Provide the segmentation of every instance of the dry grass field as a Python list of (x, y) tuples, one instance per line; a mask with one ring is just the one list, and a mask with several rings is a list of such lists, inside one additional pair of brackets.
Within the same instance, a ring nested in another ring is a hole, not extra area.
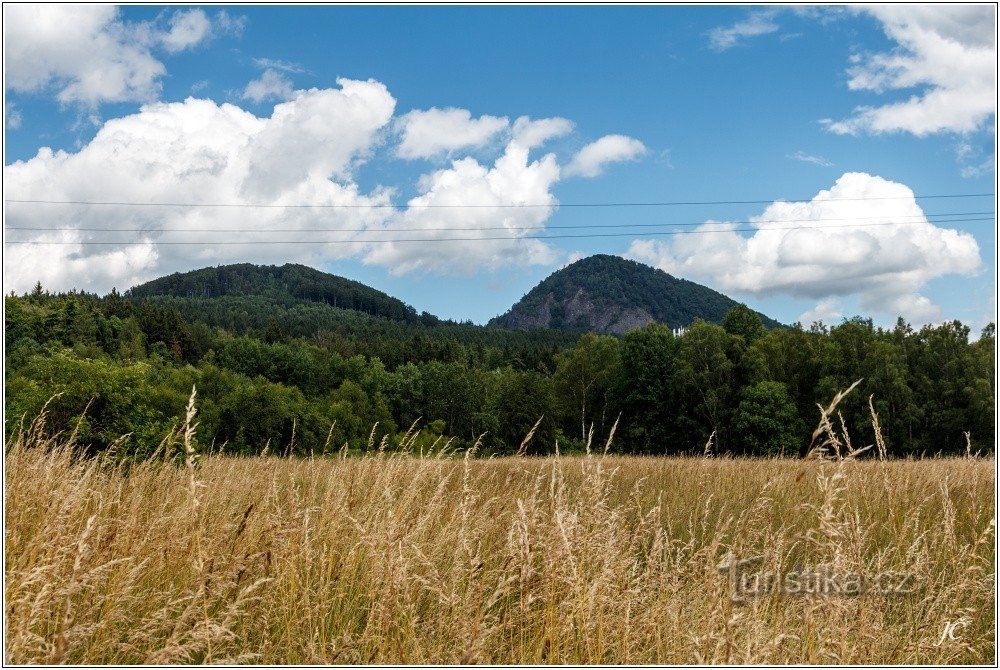
[[(362, 458), (188, 457), (187, 464), (132, 463), (76, 458), (71, 447), (27, 430), (6, 444), (6, 661), (14, 663), (853, 663), (992, 663), (996, 660), (994, 459), (960, 458), (918, 461), (673, 458), (607, 456), (481, 459), (442, 455), (374, 454)], [(861, 575), (868, 580), (861, 593), (766, 593), (735, 598), (730, 574), (719, 569), (735, 559), (760, 559), (752, 571)], [(907, 593), (875, 592), (874, 579), (888, 573), (899, 587)]]

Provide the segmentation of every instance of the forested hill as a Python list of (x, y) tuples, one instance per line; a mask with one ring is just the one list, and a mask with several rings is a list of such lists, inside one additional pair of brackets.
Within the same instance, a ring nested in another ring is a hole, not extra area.
[(131, 288), (126, 295), (135, 298), (145, 298), (157, 296), (169, 296), (181, 298), (207, 298), (251, 296), (267, 298), (286, 304), (297, 301), (321, 302), (338, 308), (357, 311), (394, 320), (413, 322), (419, 318), (414, 308), (391, 296), (361, 283), (298, 264), (287, 264), (280, 266), (268, 266), (245, 263), (207, 268), (165, 276)]
[[(521, 329), (549, 328), (566, 330), (621, 334), (653, 322), (663, 323), (673, 327), (686, 327), (699, 318), (711, 323), (721, 323), (726, 314), (739, 303), (724, 295), (700, 284), (675, 277), (658, 269), (617, 256), (609, 255), (594, 255), (571, 264), (551, 275), (536, 286), (506, 313), (491, 320), (490, 325)], [(761, 321), (770, 329), (782, 324), (760, 313)]]
[(500, 360), (528, 369), (550, 359), (556, 349), (575, 343), (576, 334), (563, 331), (542, 330), (530, 331), (492, 328), (440, 319), (426, 312), (419, 313), (398, 299), (357, 282), (299, 265), (269, 266), (238, 264), (179, 273), (159, 278), (128, 290), (124, 301), (116, 293), (107, 297), (113, 312), (121, 302), (129, 303), (149, 332), (150, 341), (176, 342), (182, 359), (198, 358), (210, 348), (206, 329), (221, 329), (237, 336), (259, 337), (271, 341), (305, 337), (347, 357), (361, 354), (393, 367), (412, 362), (461, 358)]

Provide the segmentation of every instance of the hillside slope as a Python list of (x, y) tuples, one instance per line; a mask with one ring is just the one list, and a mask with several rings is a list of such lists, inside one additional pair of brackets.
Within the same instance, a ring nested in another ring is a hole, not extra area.
[(165, 276), (131, 288), (126, 295), (135, 298), (146, 298), (158, 296), (169, 296), (179, 298), (210, 298), (251, 296), (267, 298), (287, 304), (299, 301), (321, 302), (338, 308), (363, 312), (372, 315), (402, 321), (415, 321), (419, 318), (415, 309), (391, 296), (361, 283), (301, 265), (293, 264), (269, 266), (244, 263), (207, 268)]
[[(617, 256), (607, 255), (594, 255), (571, 264), (542, 281), (504, 314), (491, 320), (489, 325), (520, 329), (546, 328), (620, 334), (655, 321), (674, 327), (686, 327), (697, 318), (714, 323), (721, 322), (726, 313), (739, 303), (724, 295), (700, 284), (675, 277), (655, 268)], [(780, 325), (777, 321), (760, 314), (765, 326), (772, 328)]]

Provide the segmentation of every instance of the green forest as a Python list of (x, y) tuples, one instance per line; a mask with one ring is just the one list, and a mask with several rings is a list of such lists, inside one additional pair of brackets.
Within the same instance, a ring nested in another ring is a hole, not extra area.
[(612, 451), (639, 454), (699, 454), (712, 434), (714, 452), (736, 455), (802, 455), (819, 416), (818, 406), (861, 378), (860, 385), (838, 408), (855, 445), (874, 442), (869, 403), (871, 397), (890, 454), (902, 457), (966, 452), (966, 432), (974, 450), (991, 451), (994, 438), (994, 325), (971, 342), (969, 327), (955, 322), (915, 329), (901, 320), (892, 329), (876, 328), (870, 320), (854, 318), (840, 324), (765, 328), (759, 315), (741, 304), (731, 308), (720, 325), (697, 320), (677, 337), (668, 325), (652, 324), (619, 337), (549, 330), (521, 331), (439, 320), (358, 283), (314, 284), (305, 276), (259, 277), (252, 283), (163, 278), (158, 285), (102, 296), (76, 292), (51, 294), (39, 285), (30, 294), (6, 296), (6, 431), (33, 420), (45, 406), (49, 431), (77, 431), (79, 442), (96, 451), (110, 449), (139, 458), (151, 455), (171, 428), (180, 423), (192, 386), (197, 387), (200, 447), (222, 453), (312, 455), (393, 446), (414, 423), (426, 448), (452, 437), (454, 449), (465, 449), (481, 438), (481, 454), (515, 453), (537, 421), (527, 454), (581, 452), (589, 437), (601, 449), (618, 419)]

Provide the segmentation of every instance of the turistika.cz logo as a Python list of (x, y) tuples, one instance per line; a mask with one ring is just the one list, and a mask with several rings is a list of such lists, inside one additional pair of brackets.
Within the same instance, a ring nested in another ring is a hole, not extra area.
[(887, 571), (872, 575), (855, 572), (839, 572), (824, 564), (812, 569), (802, 569), (798, 566), (793, 570), (785, 572), (778, 570), (756, 570), (763, 562), (763, 556), (747, 559), (728, 558), (718, 565), (719, 572), (729, 575), (730, 597), (734, 603), (744, 603), (749, 598), (776, 597), (857, 597), (868, 594), (887, 597), (911, 595), (915, 590), (917, 580), (912, 573)]

